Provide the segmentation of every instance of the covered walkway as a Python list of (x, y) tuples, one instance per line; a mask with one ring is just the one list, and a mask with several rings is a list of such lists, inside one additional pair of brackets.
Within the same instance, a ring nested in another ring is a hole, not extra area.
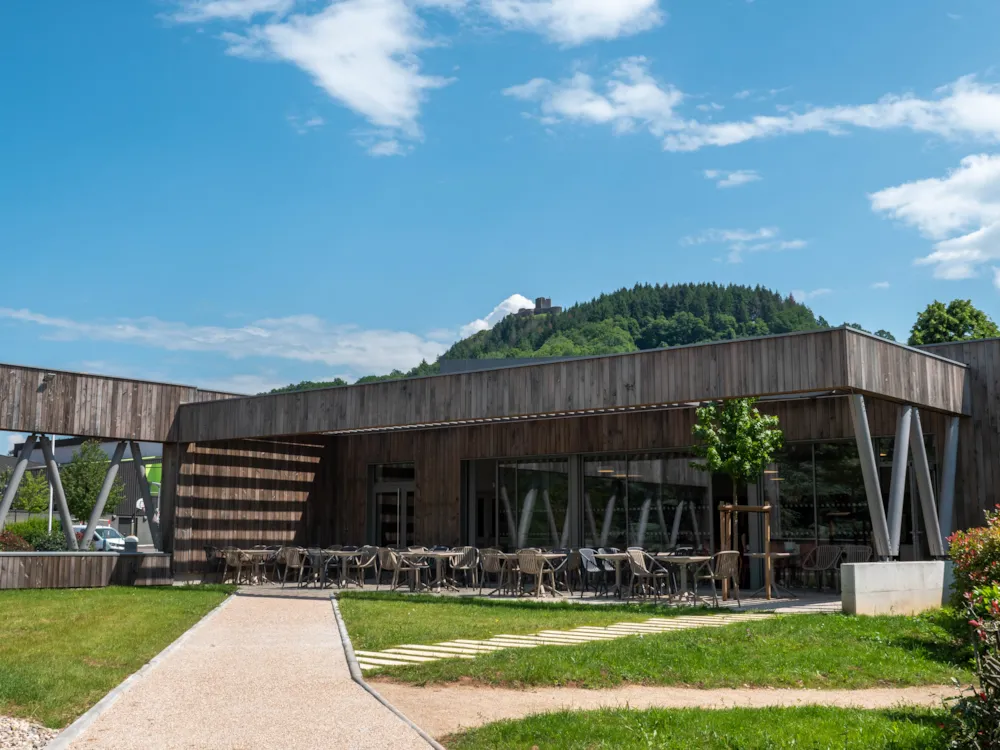
[(389, 748), (426, 750), (429, 745), (412, 728), (351, 680), (329, 598), (274, 596), (234, 597), (222, 610), (196, 630), (118, 698), (70, 746), (75, 749), (143, 750), (210, 748), (214, 750), (268, 748)]

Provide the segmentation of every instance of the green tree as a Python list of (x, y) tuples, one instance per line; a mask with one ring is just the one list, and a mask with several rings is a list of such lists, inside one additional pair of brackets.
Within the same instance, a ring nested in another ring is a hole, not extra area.
[(931, 344), (974, 339), (992, 338), (1000, 336), (1000, 329), (988, 315), (971, 304), (971, 300), (955, 299), (946, 306), (941, 302), (936, 300), (920, 313), (911, 330), (908, 344), (913, 345)]
[[(26, 471), (22, 478), (11, 509), (33, 513), (37, 513), (47, 510), (49, 497), (49, 491), (47, 479), (42, 472)], [(4, 491), (12, 476), (13, 470), (9, 468), (0, 473), (0, 494)]]
[(875, 336), (885, 339), (889, 341), (895, 342), (896, 340), (893, 334), (887, 330), (883, 329), (879, 329), (874, 332)]
[(757, 481), (783, 444), (783, 432), (779, 429), (777, 416), (762, 415), (756, 407), (756, 399), (744, 398), (709, 404), (696, 410), (696, 422), (692, 430), (695, 441), (694, 452), (703, 461), (690, 463), (698, 470), (727, 474), (733, 482), (734, 504), (738, 502), (738, 487)]
[[(89, 440), (82, 444), (79, 450), (74, 452), (70, 462), (60, 467), (60, 474), (70, 512), (76, 519), (87, 520), (96, 502), (109, 467), (110, 461), (97, 441)], [(112, 486), (104, 510), (115, 509), (125, 498), (124, 485), (120, 474)]]

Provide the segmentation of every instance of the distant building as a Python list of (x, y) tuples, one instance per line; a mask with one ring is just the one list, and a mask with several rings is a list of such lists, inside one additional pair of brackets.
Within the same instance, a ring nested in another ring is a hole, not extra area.
[(558, 313), (562, 312), (562, 307), (558, 306), (552, 306), (550, 298), (538, 297), (535, 301), (535, 308), (523, 308), (517, 311), (516, 315), (524, 317), (542, 314)]

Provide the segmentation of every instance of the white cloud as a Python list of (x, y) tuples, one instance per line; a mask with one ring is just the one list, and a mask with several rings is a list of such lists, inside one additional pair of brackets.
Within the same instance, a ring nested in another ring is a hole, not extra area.
[(3, 433), (6, 439), (5, 442), (4, 456), (11, 455), (15, 445), (24, 442), (27, 436), (26, 434), (18, 433)]
[(723, 110), (725, 106), (714, 102), (709, 102), (711, 103), (700, 104), (696, 106), (697, 110), (706, 112), (719, 111)]
[[(677, 110), (686, 98), (682, 91), (669, 84), (657, 81), (650, 72), (648, 61), (640, 56), (622, 60), (602, 82), (581, 71), (559, 83), (539, 77), (525, 84), (508, 88), (504, 93), (525, 100), (538, 101), (541, 113), (540, 119), (546, 126), (562, 120), (594, 124), (608, 124), (617, 132), (629, 132), (641, 123), (653, 135), (661, 139), (666, 151), (694, 151), (707, 146), (728, 146), (756, 139), (812, 132), (843, 135), (851, 128), (877, 129), (903, 129), (950, 138), (973, 138), (991, 142), (1000, 141), (1000, 85), (979, 83), (972, 77), (965, 77), (937, 90), (935, 98), (923, 99), (912, 94), (884, 96), (875, 103), (852, 106), (813, 107), (799, 112), (787, 110), (778, 115), (759, 115), (748, 120), (724, 122), (702, 121), (684, 116)], [(752, 92), (737, 93), (738, 98), (748, 98)], [(769, 96), (782, 91), (775, 89), (767, 92)]]
[(739, 100), (743, 100), (748, 98), (752, 95), (752, 91), (748, 90), (741, 90), (733, 95), (733, 98)]
[(491, 329), (502, 319), (508, 315), (524, 308), (534, 308), (534, 302), (519, 294), (514, 294), (504, 300), (498, 305), (484, 318), (475, 320), (461, 327), (459, 333), (462, 340), (480, 331)]
[(820, 288), (809, 291), (801, 290), (794, 290), (790, 293), (794, 300), (801, 303), (814, 298), (830, 294), (832, 290), (828, 288)]
[(406, 150), (398, 140), (394, 139), (390, 139), (376, 142), (368, 148), (368, 153), (373, 156), (380, 157), (402, 155), (406, 153)]
[[(418, 121), (422, 105), (429, 91), (447, 85), (450, 79), (422, 74), (418, 53), (433, 44), (415, 7), (404, 0), (341, 0), (329, 4), (317, 12), (274, 17), (236, 31), (226, 30), (218, 36), (227, 44), (226, 54), (256, 60), (273, 60), (291, 63), (310, 75), (315, 83), (334, 99), (366, 120), (380, 131), (382, 144), (401, 139), (418, 140), (423, 136)], [(198, 4), (207, 19), (250, 19), (264, 8), (291, 10), (292, 3), (279, 3), (275, 0), (227, 0)], [(174, 18), (195, 20), (188, 5), (184, 12)], [(374, 151), (375, 155), (385, 155), (386, 145)]]
[(297, 134), (302, 135), (323, 125), (325, 121), (322, 117), (316, 116), (305, 118), (295, 115), (288, 115), (286, 119)]
[(524, 84), (507, 88), (503, 94), (522, 100), (539, 102), (542, 123), (549, 125), (562, 121), (572, 121), (597, 124), (610, 124), (617, 133), (629, 132), (641, 125), (657, 136), (662, 135), (676, 120), (675, 109), (685, 97), (676, 88), (658, 83), (648, 72), (648, 61), (641, 56), (621, 60), (603, 86), (603, 92), (597, 91), (592, 76), (579, 71), (570, 78), (558, 82), (537, 78)]
[(917, 229), (923, 236), (935, 241), (930, 254), (918, 259), (916, 263), (934, 265), (934, 277), (945, 279), (960, 279), (975, 276), (979, 266), (1000, 259), (1000, 154), (981, 154), (964, 157), (959, 166), (944, 177), (920, 180), (885, 189), (869, 195), (872, 208)]
[(783, 240), (779, 238), (780, 230), (774, 227), (763, 227), (756, 230), (734, 229), (708, 229), (698, 234), (682, 238), (681, 245), (723, 244), (728, 246), (727, 263), (742, 263), (744, 253), (751, 253), (769, 251), (780, 251), (801, 249), (807, 246), (808, 242), (801, 239)]
[(196, 23), (219, 20), (237, 20), (248, 21), (257, 15), (269, 14), (280, 15), (287, 13), (295, 5), (295, 0), (183, 0), (178, 11), (169, 17), (173, 20), (184, 23)]
[(559, 43), (566, 45), (577, 45), (591, 40), (610, 39), (645, 31), (662, 23), (666, 15), (659, 8), (658, 0), (483, 0), (483, 7), (491, 15), (506, 26), (538, 32)]
[(706, 179), (715, 181), (718, 188), (726, 188), (735, 187), (762, 179), (755, 170), (742, 170), (730, 171), (709, 169), (703, 172)]
[(890, 282), (886, 281), (878, 281), (880, 282), (875, 282), (870, 285), (870, 289), (886, 289), (890, 288)]
[[(105, 321), (86, 321), (50, 316), (29, 310), (0, 307), (0, 318), (42, 328), (46, 339), (57, 341), (87, 340), (137, 345), (160, 350), (215, 353), (237, 360), (266, 358), (320, 364), (362, 374), (383, 373), (396, 369), (408, 370), (423, 360), (433, 361), (448, 348), (457, 337), (455, 331), (435, 330), (423, 335), (402, 331), (364, 329), (353, 325), (332, 324), (311, 314), (261, 319), (242, 326), (197, 325), (148, 317)], [(273, 370), (261, 370), (256, 373), (230, 375), (225, 378), (194, 380), (197, 385), (235, 392), (259, 392), (283, 385), (280, 378)], [(480, 330), (491, 328), (506, 315), (525, 307), (533, 307), (533, 302), (516, 293), (504, 300), (486, 316), (461, 327), (457, 335), (464, 338)], [(168, 380), (160, 374), (139, 373), (98, 362), (90, 362), (87, 370), (114, 371), (123, 376)]]

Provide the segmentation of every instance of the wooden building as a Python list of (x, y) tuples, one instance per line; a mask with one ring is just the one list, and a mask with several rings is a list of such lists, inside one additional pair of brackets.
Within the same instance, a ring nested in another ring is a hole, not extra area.
[[(0, 429), (92, 435), (100, 438), (161, 440), (164, 444), (160, 516), (164, 550), (172, 551), (175, 577), (197, 577), (202, 569), (205, 545), (316, 544), (571, 546), (716, 547), (716, 505), (733, 500), (730, 481), (691, 468), (691, 429), (698, 404), (735, 397), (758, 397), (761, 410), (778, 415), (787, 445), (756, 486), (739, 489), (740, 502), (770, 502), (775, 543), (805, 547), (826, 542), (870, 544), (880, 556), (916, 559), (938, 556), (949, 530), (980, 523), (983, 511), (1000, 501), (995, 482), (1000, 481), (1000, 341), (989, 340), (915, 349), (844, 328), (543, 363), (515, 362), (512, 366), (295, 393), (239, 397), (171, 386), (128, 385), (97, 378), (98, 386), (71, 384), (69, 374), (34, 371), (13, 381), (0, 366)], [(749, 549), (761, 544), (751, 523), (740, 532)], [(58, 386), (74, 398), (61, 401), (50, 394)]]

